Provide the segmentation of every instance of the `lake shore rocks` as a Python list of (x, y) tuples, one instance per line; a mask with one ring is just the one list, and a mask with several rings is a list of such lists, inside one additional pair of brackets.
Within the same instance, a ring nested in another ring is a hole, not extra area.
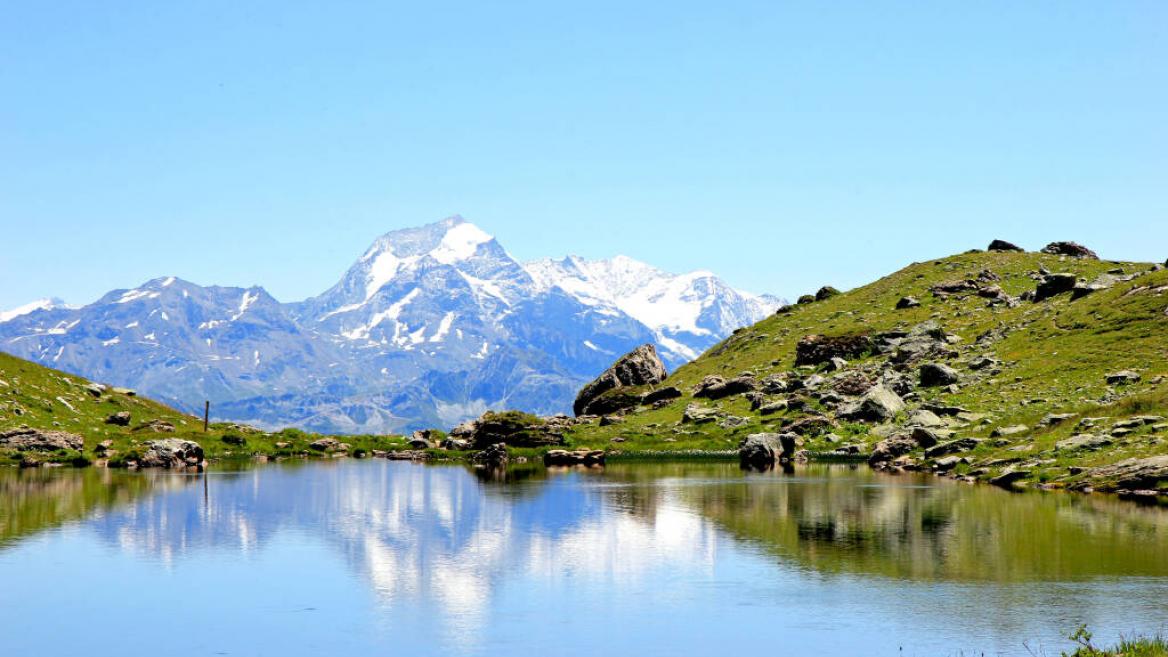
[(71, 450), (78, 451), (84, 448), (84, 437), (63, 431), (43, 430), (26, 427), (21, 427), (0, 432), (0, 447), (22, 451), (35, 451), (44, 452), (62, 450)]
[(201, 467), (204, 463), (204, 449), (197, 443), (192, 441), (174, 438), (149, 441), (146, 444), (146, 450), (137, 462), (139, 468), (162, 468), (173, 469), (189, 467)]

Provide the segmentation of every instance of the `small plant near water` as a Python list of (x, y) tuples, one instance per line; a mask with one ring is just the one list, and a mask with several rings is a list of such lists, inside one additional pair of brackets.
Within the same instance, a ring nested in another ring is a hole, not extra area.
[(1168, 656), (1168, 643), (1161, 636), (1147, 637), (1139, 637), (1132, 639), (1122, 638), (1116, 646), (1109, 648), (1099, 648), (1094, 645), (1092, 633), (1087, 629), (1086, 625), (1081, 625), (1068, 638), (1076, 643), (1079, 647), (1072, 653), (1061, 652), (1063, 657), (1164, 657)]

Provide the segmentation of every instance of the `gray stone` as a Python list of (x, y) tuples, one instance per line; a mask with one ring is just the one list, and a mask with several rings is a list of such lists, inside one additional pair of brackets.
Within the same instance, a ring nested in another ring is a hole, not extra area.
[(75, 434), (59, 431), (46, 431), (25, 427), (0, 432), (0, 446), (19, 451), (33, 451), (82, 450), (84, 445), (84, 438)]
[(1055, 255), (1062, 255), (1079, 258), (1093, 259), (1098, 260), (1097, 254), (1086, 247), (1071, 241), (1057, 241), (1049, 244), (1041, 250), (1042, 253)]
[(896, 305), (896, 309), (907, 309), (919, 307), (922, 304), (919, 300), (912, 296), (905, 296), (898, 300)]
[(1106, 375), (1106, 383), (1113, 385), (1126, 385), (1140, 381), (1141, 375), (1131, 370), (1123, 370), (1118, 372), (1112, 373)]
[(156, 440), (145, 442), (147, 449), (138, 462), (139, 467), (183, 468), (189, 466), (193, 467), (202, 465), (204, 461), (204, 453), (202, 448), (197, 442), (175, 438)]
[(958, 383), (960, 379), (959, 373), (951, 367), (940, 363), (926, 363), (921, 366), (919, 370), (919, 377), (920, 385), (926, 387), (931, 387), (946, 386)]
[(856, 403), (843, 410), (839, 415), (851, 419), (874, 421), (883, 421), (890, 420), (905, 409), (905, 403), (896, 393), (882, 384), (878, 384), (871, 389)]
[(996, 239), (989, 244), (987, 251), (998, 252), (1023, 252), (1024, 250), (1014, 244), (1004, 240)]
[(925, 455), (928, 458), (935, 458), (953, 453), (970, 451), (976, 448), (982, 442), (974, 438), (961, 438), (943, 443), (940, 443), (926, 450)]
[(128, 411), (119, 411), (107, 417), (104, 422), (107, 424), (121, 426), (128, 426), (131, 422), (131, 413)]
[(991, 432), (990, 437), (1002, 437), (1018, 435), (1026, 433), (1030, 431), (1030, 428), (1026, 425), (1011, 425), (1013, 426), (1000, 427), (996, 428)]
[(1111, 444), (1113, 440), (1108, 436), (1099, 436), (1091, 434), (1078, 434), (1066, 439), (1056, 442), (1055, 449), (1061, 451), (1083, 450), (1092, 451)]
[(661, 383), (667, 376), (665, 367), (652, 344), (647, 344), (639, 347), (621, 358), (612, 366), (579, 392), (572, 408), (577, 416), (585, 414), (590, 403), (604, 393), (617, 388), (629, 386), (654, 385)]
[(1039, 302), (1060, 294), (1072, 291), (1079, 281), (1074, 273), (1052, 273), (1043, 277), (1039, 282), (1034, 292), (1034, 301)]

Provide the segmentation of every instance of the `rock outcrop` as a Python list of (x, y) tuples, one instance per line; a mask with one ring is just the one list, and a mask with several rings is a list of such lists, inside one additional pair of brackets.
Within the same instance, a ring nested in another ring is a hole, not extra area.
[(138, 461), (138, 466), (145, 468), (157, 467), (170, 469), (201, 466), (204, 462), (204, 450), (198, 443), (192, 441), (174, 438), (150, 441), (146, 443), (147, 450)]
[(576, 398), (573, 407), (576, 416), (588, 414), (590, 403), (608, 391), (622, 387), (660, 384), (666, 377), (667, 373), (665, 367), (652, 344), (646, 344), (632, 351), (621, 358), (596, 379), (581, 389)]
[(1096, 253), (1084, 246), (1070, 241), (1057, 241), (1049, 244), (1041, 250), (1042, 253), (1067, 256), (1079, 258), (1094, 259), (1099, 259)]
[(995, 252), (1022, 252), (1025, 250), (1005, 240), (996, 239), (991, 242), (987, 248), (988, 251)]
[(739, 445), (739, 459), (742, 464), (754, 467), (767, 467), (778, 461), (793, 459), (797, 447), (798, 435), (791, 433), (758, 433), (746, 436)]
[(545, 465), (550, 467), (559, 466), (574, 466), (579, 465), (586, 466), (603, 465), (605, 461), (605, 452), (601, 450), (549, 450), (544, 456), (543, 460)]
[(62, 450), (81, 450), (84, 446), (84, 438), (78, 435), (61, 431), (47, 431), (25, 427), (0, 432), (0, 447), (22, 451), (39, 451), (44, 452)]
[(842, 358), (846, 360), (863, 356), (871, 352), (874, 346), (871, 336), (864, 334), (836, 336), (813, 334), (802, 338), (796, 345), (796, 366), (815, 365), (827, 362), (836, 357)]
[(535, 447), (560, 445), (564, 443), (563, 432), (565, 428), (562, 423), (515, 411), (496, 412), (490, 411), (476, 420), (462, 424), (451, 431), (451, 438), (466, 440), (473, 448), (482, 450), (498, 443), (504, 443), (518, 447)]

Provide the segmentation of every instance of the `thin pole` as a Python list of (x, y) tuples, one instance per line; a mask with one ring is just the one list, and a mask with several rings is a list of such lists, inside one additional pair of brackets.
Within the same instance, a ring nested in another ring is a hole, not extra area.
[(209, 400), (205, 401), (204, 426), (204, 433), (208, 432), (209, 418), (209, 410), (210, 404)]

